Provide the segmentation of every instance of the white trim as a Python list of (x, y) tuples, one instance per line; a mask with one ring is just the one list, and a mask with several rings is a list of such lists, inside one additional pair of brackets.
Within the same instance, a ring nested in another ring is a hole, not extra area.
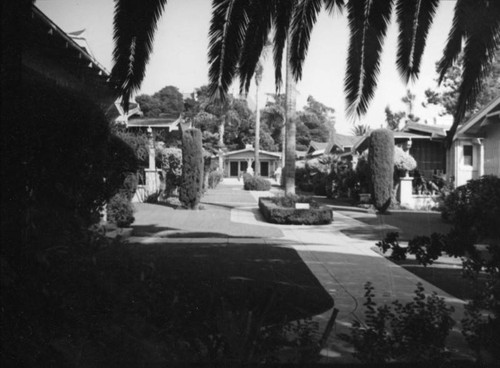
[(455, 135), (454, 140), (458, 139), (459, 137), (458, 136), (464, 134), (477, 123), (481, 121), (484, 118), (489, 116), (490, 111), (497, 107), (500, 103), (500, 96), (499, 96), (491, 102), (485, 107), (477, 113), (471, 118), (466, 122), (464, 124), (461, 128), (460, 127)]

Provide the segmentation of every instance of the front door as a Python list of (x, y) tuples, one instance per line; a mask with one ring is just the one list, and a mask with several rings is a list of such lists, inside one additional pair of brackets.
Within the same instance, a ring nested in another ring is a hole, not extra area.
[(230, 164), (230, 177), (238, 177), (238, 170), (239, 162), (235, 161), (231, 161)]
[(260, 162), (260, 175), (264, 177), (269, 177), (269, 162)]
[(240, 173), (242, 174), (246, 172), (248, 167), (248, 162), (246, 161), (240, 161)]

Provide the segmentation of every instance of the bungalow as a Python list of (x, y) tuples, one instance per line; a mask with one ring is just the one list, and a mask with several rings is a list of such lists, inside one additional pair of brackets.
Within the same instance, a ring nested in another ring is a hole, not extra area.
[(311, 140), (307, 151), (306, 153), (306, 157), (317, 157), (323, 155), (328, 145), (328, 142), (321, 142), (313, 141)]
[[(446, 173), (446, 149), (444, 143), (446, 136), (444, 128), (422, 124), (411, 123), (404, 127), (402, 131), (397, 131), (393, 132), (394, 136), (395, 145), (399, 146), (410, 153), (416, 160), (420, 174), (430, 179), (433, 175)], [(365, 135), (353, 146), (352, 153), (360, 153), (368, 149), (369, 141), (369, 135)]]
[[(245, 149), (227, 152), (222, 154), (223, 168), (224, 177), (239, 177), (246, 172), (249, 166), (255, 169), (255, 151), (252, 145), (246, 145)], [(272, 177), (276, 169), (281, 166), (281, 153), (277, 152), (270, 152), (261, 150), (259, 151), (260, 171), (260, 175), (263, 177)]]
[(450, 178), (454, 178), (456, 186), (464, 185), (469, 180), (478, 178), (484, 175), (493, 175), (500, 176), (500, 96), (499, 96), (473, 116), (458, 129), (449, 152), (448, 161), (449, 172)]
[(103, 111), (116, 116), (113, 104), (118, 94), (117, 86), (110, 80), (109, 72), (95, 59), (86, 43), (82, 32), (66, 33), (33, 4), (29, 24), (26, 28), (25, 43), (22, 48), (22, 66), (23, 78), (38, 80), (49, 80), (56, 84), (82, 93), (87, 97), (100, 106)]

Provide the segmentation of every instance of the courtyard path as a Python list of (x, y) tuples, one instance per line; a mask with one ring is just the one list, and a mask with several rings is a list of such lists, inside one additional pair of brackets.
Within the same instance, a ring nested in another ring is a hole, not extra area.
[[(197, 211), (189, 211), (151, 204), (136, 204), (137, 210), (134, 226), (134, 236), (129, 239), (129, 243), (146, 244), (163, 244), (167, 247), (207, 246), (216, 247), (241, 247), (246, 244), (262, 253), (252, 255), (254, 260), (272, 249), (292, 249), (299, 255), (301, 263), (294, 258), (289, 263), (290, 267), (296, 267), (303, 262), (325, 291), (334, 301), (335, 306), (339, 311), (334, 328), (322, 353), (325, 362), (353, 362), (351, 347), (336, 336), (342, 333), (347, 333), (353, 320), (363, 320), (364, 284), (369, 281), (375, 287), (376, 303), (390, 303), (396, 299), (402, 302), (412, 301), (417, 282), (423, 283), (426, 293), (435, 292), (455, 308), (454, 319), (458, 321), (462, 318), (464, 302), (450, 295), (383, 257), (376, 250), (374, 239), (380, 239), (377, 227), (335, 211), (332, 225), (308, 226), (282, 225), (270, 224), (264, 221), (257, 207), (258, 197), (274, 195), (280, 191), (275, 187), (269, 192), (245, 192), (240, 181), (226, 179), (219, 187), (206, 193), (202, 201), (204, 209)], [(447, 341), (455, 356), (462, 357), (470, 355), (457, 324)], [(331, 314), (332, 310), (324, 310), (314, 318), (320, 323), (320, 332), (324, 329)], [(295, 300), (303, 309), (320, 300), (325, 303), (324, 295), (317, 294), (310, 300)], [(362, 238), (349, 236), (349, 229), (370, 235)], [(305, 276), (308, 281), (300, 287), (307, 288), (315, 283)], [(267, 265), (280, 262), (267, 257)], [(308, 297), (308, 293), (296, 294), (296, 298)], [(294, 282), (287, 273), (287, 281)], [(272, 266), (271, 275), (276, 275)]]

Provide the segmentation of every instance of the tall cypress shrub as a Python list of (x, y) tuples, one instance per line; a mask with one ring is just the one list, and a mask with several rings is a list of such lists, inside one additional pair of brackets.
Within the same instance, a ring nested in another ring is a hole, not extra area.
[(203, 186), (203, 169), (204, 163), (203, 159), (202, 134), (199, 129), (188, 129), (182, 132), (182, 173), (181, 184), (179, 192), (179, 199), (188, 209), (198, 209), (199, 203), (201, 198)]
[(381, 212), (385, 212), (389, 206), (391, 202), (393, 183), (394, 159), (394, 139), (393, 132), (387, 129), (377, 129), (370, 134), (369, 153), (369, 166), (372, 185), (371, 190), (375, 208)]

